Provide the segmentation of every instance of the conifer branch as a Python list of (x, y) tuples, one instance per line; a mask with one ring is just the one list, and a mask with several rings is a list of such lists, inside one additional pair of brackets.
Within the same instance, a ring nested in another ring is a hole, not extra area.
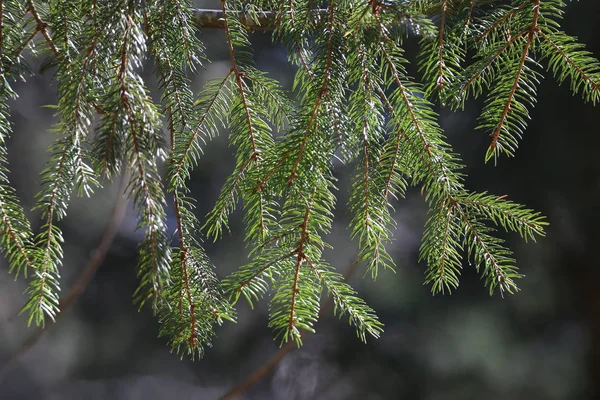
[[(251, 305), (271, 290), (269, 324), (282, 343), (293, 339), (300, 346), (303, 332), (313, 331), (321, 309), (320, 294), (325, 288), (335, 302), (334, 315), (346, 314), (362, 340), (368, 335), (377, 337), (383, 326), (374, 313), (338, 275), (322, 256), (336, 211), (336, 170), (339, 162), (353, 165), (348, 204), (351, 238), (358, 241), (359, 259), (375, 277), (379, 268), (395, 265), (385, 246), (393, 240), (395, 201), (404, 196), (408, 184), (420, 187), (429, 211), (418, 259), (426, 262), (425, 279), (437, 293), (456, 289), (464, 258), (475, 264), (490, 291), (514, 292), (520, 276), (509, 248), (495, 231), (514, 231), (527, 241), (542, 235), (546, 222), (539, 213), (497, 196), (467, 191), (463, 163), (453, 150), (434, 110), (433, 96), (457, 109), (469, 98), (486, 94), (479, 127), (492, 136), (486, 159), (503, 152), (512, 156), (524, 132), (542, 75), (542, 62), (559, 83), (569, 79), (572, 92), (595, 104), (600, 101), (600, 62), (572, 37), (559, 30), (565, 3), (561, 0), (517, 0), (508, 5), (496, 0), (434, 0), (352, 4), (329, 2), (326, 7), (312, 0), (285, 0), (247, 4), (239, 0), (222, 0), (221, 10), (194, 10), (192, 0), (128, 2), (85, 1), (70, 7), (69, 1), (0, 0), (0, 248), (8, 260), (10, 271), (34, 273), (27, 291), (30, 320), (42, 324), (59, 310), (59, 268), (62, 262), (62, 235), (58, 225), (65, 216), (72, 193), (91, 195), (99, 174), (111, 179), (127, 168), (132, 171), (127, 192), (139, 213), (138, 227), (146, 229), (139, 247), (137, 305), (151, 297), (161, 324), (159, 332), (177, 353), (202, 356), (214, 337), (216, 326), (236, 316), (225, 295), (236, 302), (242, 294)], [(16, 95), (10, 85), (28, 71), (26, 57), (28, 51), (49, 56), (43, 68), (56, 67), (58, 123), (51, 130), (60, 134), (50, 148), (51, 159), (40, 175), (42, 183), (36, 207), (42, 209), (42, 232), (34, 236), (8, 177), (6, 139), (11, 131), (8, 101)], [(188, 181), (210, 142), (225, 129), (236, 161), (205, 221), (197, 219)], [(230, 214), (241, 206), (249, 261), (221, 283), (201, 244), (203, 232), (217, 240), (228, 227)], [(297, 67), (291, 99), (278, 82), (255, 66), (249, 34), (255, 30), (273, 30), (273, 39), (287, 48), (289, 62)], [(224, 77), (208, 80), (203, 91), (195, 97), (189, 75), (207, 62), (197, 29), (223, 28), (230, 67)], [(404, 40), (412, 41), (419, 36), (418, 79), (407, 76)], [(161, 104), (154, 103), (140, 70), (150, 59), (155, 65)], [(166, 191), (172, 199), (177, 227), (176, 246), (166, 226)], [(159, 166), (167, 158), (167, 177), (163, 181)], [(168, 147), (161, 129), (164, 122), (168, 130)], [(88, 151), (88, 137), (93, 126), (95, 130)], [(39, 32), (44, 38), (40, 47), (35, 39)]]
[(480, 42), (486, 38), (490, 33), (496, 29), (520, 10), (531, 3), (526, 1), (515, 7), (509, 9), (503, 16), (499, 18), (493, 23), (475, 39), (477, 43)]
[[(574, 93), (579, 93), (579, 87), (584, 86), (584, 99), (592, 101), (595, 105), (600, 98), (600, 67), (597, 60), (591, 57), (589, 52), (582, 51), (583, 45), (577, 43), (574, 39), (563, 34), (559, 35), (550, 33), (546, 34), (542, 29), (537, 32), (550, 46), (553, 54), (544, 55), (549, 61), (549, 67), (560, 82), (569, 76), (571, 79), (571, 87)], [(586, 86), (580, 84), (581, 80), (589, 87), (590, 93), (586, 90)], [(560, 61), (566, 63), (566, 66), (562, 65)], [(555, 57), (556, 53), (559, 57)]]
[(246, 279), (229, 291), (233, 294), (236, 302), (239, 295), (239, 293), (243, 291), (245, 287), (251, 284), (256, 279), (263, 274), (270, 268), (278, 263), (295, 255), (299, 252), (295, 248), (293, 251), (284, 254), (266, 263), (254, 273), (253, 273)]
[(4, 225), (6, 230), (3, 234), (9, 236), (9, 244), (5, 244), (6, 247), (15, 246), (19, 256), (11, 256), (10, 271), (15, 273), (15, 277), (18, 277), (23, 268), (23, 274), (26, 278), (29, 271), (35, 270), (31, 255), (29, 239), (30, 233), (29, 227), (21, 225), (16, 229), (13, 223), (13, 212), (16, 210), (10, 210), (6, 208), (11, 206), (0, 199), (0, 213), (1, 225)]
[(531, 0), (534, 4), (533, 11), (533, 20), (529, 28), (528, 34), (516, 72), (513, 85), (511, 88), (503, 110), (496, 128), (490, 135), (492, 139), (486, 159), (491, 157), (492, 153), (496, 154), (496, 149), (500, 135), (507, 120), (508, 115), (513, 108), (514, 97), (520, 82), (523, 72), (524, 66), (529, 54), (529, 50), (532, 44), (538, 29), (537, 25), (539, 16), (540, 0)]
[(488, 262), (491, 266), (496, 282), (493, 281), (489, 283), (490, 291), (492, 293), (495, 286), (494, 282), (500, 287), (501, 295), (505, 289), (511, 294), (519, 289), (508, 274), (519, 277), (521, 277), (511, 270), (507, 273), (504, 271), (506, 267), (500, 265), (500, 262), (497, 258), (495, 253), (491, 251), (490, 246), (480, 231), (468, 218), (457, 203), (453, 203), (452, 206), (457, 208), (464, 223), (468, 229), (469, 233), (478, 247), (477, 253), (481, 253), (481, 256), (476, 255), (475, 257), (481, 257), (487, 266)]
[[(170, 266), (170, 279), (161, 291), (161, 300), (158, 309), (160, 323), (159, 336), (167, 336), (171, 349), (182, 355), (186, 353), (194, 358), (196, 354), (202, 358), (206, 346), (210, 346), (214, 333), (214, 325), (222, 323), (223, 319), (233, 320), (233, 312), (229, 304), (224, 298), (220, 289), (220, 283), (213, 272), (212, 267), (200, 243), (198, 232), (200, 228), (199, 222), (193, 214), (193, 200), (186, 197), (185, 177), (189, 174), (189, 162), (179, 165), (180, 180), (175, 180), (169, 190), (173, 195), (173, 203), (177, 228), (178, 246), (173, 249), (175, 253)], [(157, 61), (157, 70), (163, 91), (162, 99), (167, 118), (170, 141), (170, 164), (174, 164), (181, 151), (181, 144), (186, 142), (188, 134), (194, 142), (195, 133), (191, 132), (195, 123), (193, 99), (189, 81), (182, 68), (187, 67), (194, 69), (199, 61), (195, 54), (202, 51), (201, 45), (195, 38), (188, 25), (191, 14), (186, 4), (176, 3), (166, 3), (160, 8), (144, 15), (146, 31), (151, 40), (151, 51)], [(179, 35), (175, 37), (168, 34), (163, 30), (153, 27), (171, 20), (175, 14)], [(172, 41), (180, 42), (180, 36), (184, 36), (183, 45), (173, 48), (167, 44)], [(184, 151), (184, 158), (188, 151), (195, 151), (189, 141)]]
[(476, 4), (476, 0), (470, 0), (470, 3), (467, 15), (465, 19), (464, 28), (468, 27), (469, 25), (470, 23), (471, 25), (473, 15), (473, 11), (475, 8)]
[(41, 233), (37, 235), (35, 245), (40, 249), (39, 256), (35, 263), (36, 267), (35, 277), (29, 284), (28, 292), (31, 296), (20, 312), (30, 311), (29, 324), (34, 321), (39, 325), (44, 325), (47, 317), (54, 320), (58, 312), (58, 295), (59, 287), (57, 279), (58, 275), (58, 268), (61, 264), (63, 239), (61, 231), (54, 223), (55, 219), (60, 220), (66, 214), (67, 201), (73, 186), (73, 172), (67, 165), (75, 144), (68, 135), (55, 141), (55, 154), (51, 162), (55, 162), (55, 168), (49, 167), (43, 172), (43, 184), (48, 186), (38, 194), (38, 208), (42, 208), (42, 216), (45, 220)]
[[(174, 165), (172, 175), (179, 186), (183, 183), (183, 177), (188, 175), (187, 168), (184, 176), (184, 168), (191, 158), (196, 159), (199, 155), (191, 153), (194, 151), (194, 143), (196, 143), (206, 124), (214, 125), (209, 120), (214, 108), (218, 106), (219, 100), (223, 93), (229, 79), (234, 72), (232, 68), (222, 80), (220, 80), (214, 93), (210, 96), (196, 124), (196, 126), (191, 132), (183, 148), (177, 151), (171, 164)], [(214, 127), (207, 133), (209, 137), (216, 135)]]
[(307, 144), (308, 138), (316, 122), (316, 118), (320, 108), (323, 98), (328, 92), (332, 62), (333, 46), (334, 25), (335, 5), (333, 0), (331, 0), (329, 4), (329, 14), (328, 37), (326, 57), (325, 67), (323, 75), (323, 80), (315, 101), (313, 109), (308, 121), (300, 146), (298, 153), (293, 165), (292, 170), (288, 178), (288, 186), (292, 186), (296, 177), (298, 168)]
[(116, 76), (117, 90), (113, 95), (117, 96), (116, 112), (123, 112), (126, 123), (125, 128), (128, 132), (127, 139), (131, 145), (126, 159), (133, 172), (129, 190), (134, 198), (134, 202), (140, 213), (140, 222), (146, 229), (145, 237), (140, 246), (140, 259), (138, 263), (138, 274), (141, 278), (141, 283), (134, 295), (140, 308), (150, 298), (154, 299), (153, 304), (156, 308), (161, 288), (168, 283), (171, 255), (170, 241), (166, 229), (164, 206), (165, 201), (162, 191), (162, 184), (158, 176), (156, 162), (162, 153), (160, 141), (156, 134), (157, 115), (153, 105), (132, 70), (132, 63), (139, 62), (140, 49), (134, 41), (139, 41), (140, 27), (132, 10), (122, 10), (127, 12), (121, 17), (123, 25), (119, 50), (119, 69)]
[[(71, 287), (62, 300), (60, 300), (58, 307), (59, 313), (57, 317), (71, 307), (84, 292), (91, 281), (102, 264), (118, 232), (122, 222), (126, 214), (127, 199), (125, 195), (128, 182), (128, 174), (126, 171), (121, 177), (121, 182), (118, 189), (115, 203), (112, 211), (100, 240), (96, 248), (91, 251), (89, 260), (83, 267), (77, 280)], [(46, 330), (43, 325), (37, 327), (25, 340), (18, 349), (7, 358), (0, 366), (0, 382), (2, 377), (11, 367), (16, 362), (35, 346)]]
[(485, 60), (485, 62), (480, 66), (478, 65), (476, 70), (474, 74), (463, 84), (461, 84), (459, 91), (459, 96), (464, 96), (470, 88), (474, 93), (477, 93), (472, 87), (480, 78), (494, 63), (498, 61), (499, 57), (511, 46), (519, 39), (523, 37), (527, 32), (521, 32), (511, 37), (501, 48), (500, 48)]
[[(9, 180), (8, 162), (7, 158), (8, 152), (6, 141), (11, 132), (9, 117), (9, 109), (6, 103), (9, 98), (15, 95), (8, 83), (11, 78), (11, 66), (21, 60), (21, 54), (19, 50), (13, 51), (10, 46), (21, 42), (26, 33), (24, 32), (14, 35), (15, 27), (21, 24), (13, 15), (15, 11), (20, 12), (20, 8), (15, 10), (14, 4), (5, 4), (3, 0), (0, 4), (0, 62), (0, 228), (3, 232), (0, 242), (0, 247), (8, 263), (10, 273), (14, 273), (16, 279), (23, 271), (23, 276), (27, 277), (28, 273), (35, 271), (34, 254), (32, 243), (32, 232), (29, 221), (24, 212), (16, 193)], [(17, 54), (14, 58), (9, 54), (13, 52)]]
[(444, 37), (446, 26), (446, 15), (448, 4), (448, 0), (443, 0), (442, 2), (440, 14), (440, 23), (438, 41), (438, 76), (436, 80), (437, 84), (438, 90), (442, 91), (445, 85), (444, 68)]
[[(20, 58), (27, 47), (31, 44), (33, 40), (40, 31), (39, 25), (35, 27), (35, 28), (19, 47), (17, 48), (15, 52), (14, 59), (15, 61)], [(6, 72), (10, 72), (11, 66), (13, 65), (8, 65), (10, 66), (6, 67)], [(0, 57), (2, 57), (2, 55), (0, 52)]]
[(304, 247), (308, 238), (307, 225), (311, 210), (309, 205), (307, 205), (301, 227), (300, 238), (298, 246), (295, 251), (296, 252), (295, 271), (293, 275), (293, 282), (291, 290), (292, 291), (288, 324), (287, 331), (290, 336), (294, 337), (297, 343), (298, 343), (300, 339), (298, 335), (298, 331), (296, 327), (297, 318), (296, 315), (296, 301), (299, 290), (298, 287), (298, 282), (300, 274), (300, 269), (302, 265), (306, 260), (306, 256), (304, 253)]
[[(259, 382), (272, 371), (289, 352), (297, 347), (294, 342), (290, 341), (283, 346), (259, 368), (254, 371), (245, 379), (241, 382), (237, 384), (225, 394), (218, 399), (222, 400), (231, 400), (239, 397), (250, 388)], [(354, 260), (344, 271), (344, 280), (349, 281), (356, 271), (358, 266), (358, 261)], [(324, 305), (321, 309), (320, 314), (324, 313), (334, 305), (334, 297), (329, 297)], [(301, 332), (300, 335), (305, 336), (305, 332)]]
[[(226, 7), (227, 1), (223, 0), (222, 4), (224, 27), (232, 68), (239, 91), (241, 103), (243, 108), (250, 138), (252, 153), (249, 160), (258, 161), (257, 158), (259, 152), (257, 148), (253, 126), (252, 119), (246, 98), (246, 95), (244, 85), (242, 81), (243, 74), (240, 70), (236, 58), (227, 17)], [(242, 168), (238, 174), (243, 174), (246, 168)], [(250, 164), (243, 164), (247, 167)]]

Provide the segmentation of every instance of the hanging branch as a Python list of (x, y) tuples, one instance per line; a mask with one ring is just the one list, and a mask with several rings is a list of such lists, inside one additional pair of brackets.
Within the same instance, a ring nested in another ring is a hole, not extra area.
[[(379, 268), (395, 265), (384, 244), (393, 241), (393, 209), (409, 185), (420, 187), (430, 214), (422, 239), (420, 259), (426, 263), (425, 280), (436, 293), (457, 289), (461, 270), (468, 261), (481, 273), (491, 294), (516, 292), (519, 273), (511, 252), (496, 230), (514, 231), (527, 240), (543, 235), (545, 222), (541, 214), (499, 196), (469, 191), (463, 163), (440, 124), (432, 96), (456, 109), (472, 97), (485, 96), (479, 127), (492, 136), (489, 156), (514, 155), (525, 130), (545, 66), (558, 82), (569, 81), (572, 92), (593, 103), (600, 102), (600, 62), (580, 43), (560, 30), (564, 0), (473, 1), (463, 0), (328, 2), (325, 9), (312, 0), (257, 1), (222, 0), (222, 10), (193, 9), (193, 0), (164, 1), (32, 0), (0, 0), (0, 232), (0, 250), (13, 271), (32, 271), (25, 309), (32, 310), (30, 321), (42, 325), (73, 301), (91, 275), (63, 301), (59, 301), (59, 267), (62, 263), (62, 237), (60, 226), (73, 193), (90, 194), (98, 176), (110, 180), (128, 168), (132, 171), (127, 192), (140, 215), (138, 227), (145, 229), (138, 266), (140, 284), (134, 295), (139, 306), (151, 297), (161, 324), (159, 335), (167, 337), (173, 351), (201, 356), (222, 320), (235, 318), (231, 302), (243, 296), (251, 303), (268, 295), (271, 306), (269, 324), (283, 343), (292, 339), (300, 346), (304, 331), (313, 331), (321, 309), (321, 294), (325, 291), (334, 298), (334, 315), (346, 315), (362, 340), (379, 336), (384, 324), (325, 259), (326, 238), (338, 213), (336, 180), (338, 163), (353, 165), (349, 202), (351, 239), (358, 241), (359, 259), (375, 277)], [(8, 177), (6, 140), (12, 131), (8, 102), (17, 95), (9, 85), (25, 76), (27, 50), (48, 57), (45, 67), (56, 67), (58, 123), (50, 131), (59, 137), (50, 148), (50, 166), (42, 171), (38, 207), (42, 208), (42, 233), (34, 237)], [(205, 220), (196, 217), (188, 183), (212, 139), (226, 130), (236, 162)], [(221, 282), (201, 244), (203, 236), (219, 239), (235, 209), (241, 208), (250, 261)], [(287, 49), (289, 62), (297, 69), (291, 94), (254, 62), (251, 31), (273, 31), (273, 40)], [(207, 62), (198, 29), (224, 29), (231, 67), (225, 75), (208, 81), (196, 97), (189, 76)], [(408, 76), (405, 40), (419, 40), (419, 77)], [(156, 67), (162, 104), (154, 104), (151, 87), (140, 70), (151, 63)], [(167, 224), (167, 194), (172, 195), (177, 225), (176, 247)], [(166, 146), (162, 126), (168, 126), (170, 146)], [(167, 177), (163, 178), (160, 167), (167, 158)]]
[[(259, 368), (255, 370), (245, 379), (237, 384), (218, 400), (231, 400), (241, 396), (250, 388), (259, 382), (265, 377), (284, 359), (286, 355), (296, 347), (296, 343), (293, 341), (289, 341), (283, 346)], [(357, 257), (346, 269), (344, 273), (344, 280), (349, 281), (356, 271), (359, 263), (358, 258)], [(327, 301), (320, 311), (320, 315), (328, 311), (334, 304), (334, 297), (329, 297)], [(305, 336), (306, 332), (302, 331), (300, 336)]]
[[(117, 193), (117, 197), (107, 224), (97, 247), (93, 250), (87, 263), (83, 268), (79, 278), (60, 302), (58, 307), (60, 315), (74, 304), (77, 299), (82, 295), (102, 264), (118, 232), (126, 213), (128, 201), (125, 193), (129, 179), (127, 173), (124, 173), (121, 178), (121, 182)], [(36, 345), (46, 330), (41, 327), (37, 327), (11, 356), (8, 357), (0, 367), (0, 381), (5, 373), (9, 370), (11, 366)]]

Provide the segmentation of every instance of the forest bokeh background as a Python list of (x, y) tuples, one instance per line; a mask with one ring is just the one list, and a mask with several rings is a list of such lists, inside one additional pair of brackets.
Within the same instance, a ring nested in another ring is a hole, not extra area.
[[(480, 104), (469, 102), (465, 112), (441, 111), (440, 121), (455, 149), (466, 163), (467, 187), (506, 196), (544, 213), (550, 222), (546, 236), (535, 243), (527, 243), (508, 235), (522, 273), (521, 292), (513, 296), (489, 295), (476, 271), (465, 264), (460, 287), (450, 296), (432, 296), (429, 287), (423, 286), (424, 266), (417, 263), (419, 243), (426, 217), (426, 206), (417, 188), (395, 205), (398, 228), (390, 251), (399, 266), (395, 274), (385, 270), (374, 283), (360, 267), (348, 278), (386, 324), (382, 338), (362, 344), (344, 319), (338, 320), (326, 311), (314, 335), (306, 336), (304, 348), (291, 351), (267, 376), (243, 394), (246, 399), (504, 399), (551, 400), (600, 398), (600, 201), (600, 109), (571, 95), (567, 84), (558, 86), (549, 75), (540, 86), (532, 120), (515, 158), (500, 158), (497, 166), (483, 161), (489, 137), (474, 129)], [(138, 239), (135, 211), (130, 207), (107, 257), (82, 297), (43, 334), (38, 344), (0, 374), (0, 399), (217, 399), (266, 362), (279, 349), (267, 326), (267, 301), (252, 310), (243, 302), (238, 303), (238, 323), (225, 323), (203, 360), (192, 362), (169, 353), (165, 340), (157, 337), (158, 323), (147, 306), (140, 313), (131, 301), (137, 283), (134, 266)], [(38, 175), (48, 157), (46, 150), (56, 135), (48, 131), (53, 122), (53, 110), (42, 107), (56, 102), (51, 70), (16, 86), (19, 98), (11, 104), (14, 127), (9, 150), (11, 177), (26, 210), (30, 210), (39, 187)], [(66, 239), (62, 284), (64, 294), (76, 280), (101, 236), (118, 193), (118, 182), (100, 189), (93, 198), (74, 198), (67, 218), (62, 223)], [(0, 365), (16, 351), (31, 332), (25, 316), (16, 316), (24, 301), (25, 280), (14, 281), (3, 262), (0, 266)], [(198, 216), (204, 216), (216, 199), (220, 187), (231, 170), (233, 160), (225, 132), (210, 144), (191, 181), (192, 194), (198, 199)], [(350, 166), (339, 166), (335, 173), (339, 180), (338, 202), (340, 206), (329, 241), (335, 248), (325, 256), (343, 273), (352, 263), (357, 246), (350, 242), (345, 204)], [(562, 29), (580, 39), (596, 57), (600, 57), (600, 1), (584, 0), (569, 4)], [(232, 233), (216, 243), (204, 243), (222, 278), (245, 262), (247, 251), (242, 240), (241, 213), (235, 213), (231, 222)], [(257, 68), (268, 71), (289, 90), (294, 71), (282, 46), (272, 44), (270, 33), (253, 33)], [(230, 69), (223, 31), (205, 30), (200, 34), (212, 62), (194, 78), (194, 91), (199, 92), (207, 79), (224, 75)], [(158, 99), (152, 65), (146, 65), (145, 74)], [(409, 59), (415, 54), (416, 42), (406, 41)], [(219, 8), (216, 2), (197, 2), (200, 8)], [(39, 70), (39, 61), (31, 60), (33, 71)], [(35, 211), (29, 217), (39, 225)]]

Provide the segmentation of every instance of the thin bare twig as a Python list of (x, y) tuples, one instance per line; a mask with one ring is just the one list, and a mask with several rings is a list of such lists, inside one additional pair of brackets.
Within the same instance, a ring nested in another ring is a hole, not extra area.
[[(260, 381), (271, 372), (288, 353), (296, 347), (296, 341), (289, 341), (259, 368), (255, 370), (245, 379), (234, 387), (228, 392), (218, 399), (221, 400), (231, 400), (239, 397), (250, 388)], [(347, 268), (344, 274), (345, 281), (349, 279), (356, 271), (358, 263), (357, 257)], [(330, 296), (318, 314), (320, 316), (331, 308), (333, 304), (333, 298)], [(306, 331), (301, 331), (302, 336), (306, 335)]]
[[(125, 195), (125, 191), (129, 180), (127, 172), (124, 172), (121, 178), (119, 190), (113, 210), (100, 241), (97, 247), (93, 250), (87, 263), (84, 267), (80, 276), (64, 298), (59, 303), (59, 316), (71, 306), (83, 293), (101, 265), (105, 258), (124, 218), (126, 210), (127, 200)], [(6, 359), (0, 367), (0, 380), (13, 364), (34, 347), (47, 329), (39, 327), (34, 330), (14, 353)]]

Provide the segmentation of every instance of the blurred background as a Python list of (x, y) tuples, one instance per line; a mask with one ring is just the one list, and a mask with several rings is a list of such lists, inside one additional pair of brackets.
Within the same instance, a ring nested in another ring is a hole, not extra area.
[[(426, 206), (417, 189), (395, 205), (398, 230), (390, 251), (398, 265), (396, 273), (384, 271), (374, 283), (360, 267), (348, 278), (386, 325), (382, 337), (363, 345), (345, 319), (339, 320), (326, 311), (313, 335), (307, 335), (303, 349), (290, 351), (268, 374), (242, 394), (245, 399), (528, 399), (600, 399), (600, 269), (596, 246), (600, 246), (600, 127), (600, 109), (572, 96), (567, 84), (558, 86), (549, 75), (540, 85), (538, 102), (516, 158), (501, 158), (496, 167), (483, 161), (489, 137), (475, 128), (478, 105), (472, 102), (463, 113), (442, 110), (440, 120), (455, 150), (464, 157), (469, 188), (503, 195), (544, 213), (550, 223), (545, 237), (531, 244), (508, 235), (524, 277), (519, 283), (522, 291), (512, 297), (489, 296), (477, 272), (465, 265), (460, 286), (451, 296), (432, 296), (429, 287), (423, 285), (425, 267), (417, 262), (420, 239), (426, 218)], [(135, 232), (136, 213), (130, 208), (102, 266), (83, 295), (46, 331), (37, 344), (0, 374), (0, 399), (217, 399), (266, 363), (279, 349), (267, 326), (267, 301), (252, 310), (241, 301), (238, 305), (238, 323), (225, 323), (203, 360), (192, 362), (170, 353), (163, 338), (157, 338), (158, 324), (148, 307), (139, 312), (131, 303), (136, 284), (136, 248), (141, 232)], [(53, 123), (52, 110), (41, 107), (56, 102), (51, 74), (37, 74), (16, 88), (20, 97), (12, 103), (14, 130), (9, 151), (11, 178), (26, 209), (31, 210), (38, 187), (38, 175), (48, 157), (46, 149), (55, 136), (47, 131)], [(78, 278), (104, 230), (118, 192), (118, 184), (105, 186), (91, 199), (74, 198), (67, 218), (61, 223), (65, 236), (65, 258), (62, 273), (63, 294)], [(0, 266), (0, 366), (18, 349), (34, 329), (28, 329), (26, 317), (16, 315), (24, 302), (25, 280), (14, 281), (3, 262)], [(192, 193), (198, 200), (198, 214), (203, 217), (210, 208), (231, 168), (232, 155), (225, 135), (212, 142), (191, 180)], [(569, 2), (563, 29), (579, 38), (596, 57), (600, 57), (600, 1)], [(335, 247), (325, 255), (342, 273), (351, 265), (357, 246), (348, 240), (347, 180), (349, 166), (335, 171), (340, 180), (339, 208), (332, 234), (326, 239)], [(231, 219), (232, 234), (215, 243), (204, 243), (222, 278), (246, 261), (240, 212)], [(269, 33), (254, 33), (256, 64), (290, 89), (293, 69), (287, 62), (285, 50), (272, 44)], [(224, 75), (229, 68), (223, 32), (206, 30), (201, 34), (212, 63), (194, 79), (194, 90), (199, 92), (207, 79)], [(201, 8), (218, 8), (218, 3), (198, 2)]]

